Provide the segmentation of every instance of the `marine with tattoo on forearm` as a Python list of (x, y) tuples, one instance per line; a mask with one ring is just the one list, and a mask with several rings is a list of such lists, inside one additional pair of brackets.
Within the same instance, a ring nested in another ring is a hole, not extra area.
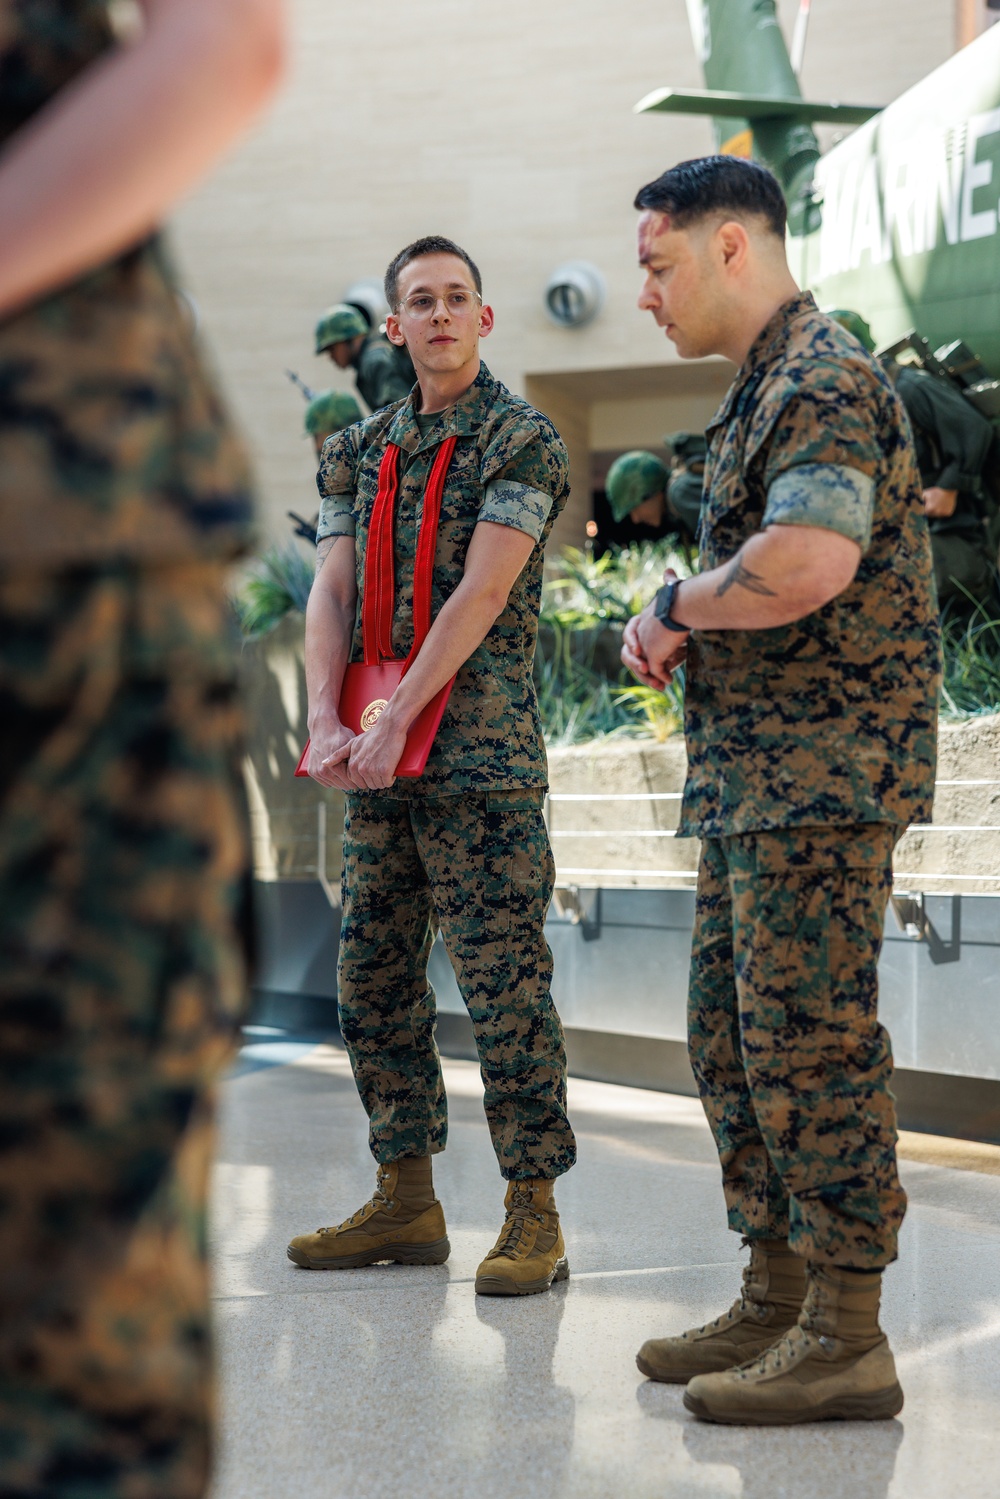
[(752, 161), (716, 157), (682, 164), (639, 191), (639, 259), (646, 276), (640, 300), (684, 357), (725, 355), (739, 370), (708, 432), (699, 576), (679, 581), (671, 574), (649, 608), (626, 627), (623, 661), (643, 682), (660, 687), (685, 662), (688, 771), (679, 832), (702, 839), (689, 996), (689, 1048), (693, 1070), (719, 1152), (730, 1226), (751, 1244), (742, 1295), (729, 1312), (704, 1327), (644, 1344), (638, 1365), (650, 1378), (688, 1384), (684, 1404), (705, 1420), (754, 1424), (892, 1417), (904, 1400), (878, 1316), (882, 1270), (894, 1260), (906, 1202), (896, 1170), (890, 1039), (877, 1019), (877, 966), (896, 841), (907, 822), (929, 820), (935, 771), (939, 644), (928, 534), (912, 441), (899, 400), (878, 364), (792, 280), (784, 254), (785, 207), (778, 181)]

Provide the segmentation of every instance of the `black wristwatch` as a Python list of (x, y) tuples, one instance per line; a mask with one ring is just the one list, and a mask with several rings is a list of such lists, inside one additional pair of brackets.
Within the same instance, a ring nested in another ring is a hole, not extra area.
[(677, 591), (682, 580), (674, 579), (669, 582), (659, 589), (654, 598), (654, 614), (658, 621), (668, 629), (678, 633), (685, 633), (689, 632), (689, 627), (670, 617)]

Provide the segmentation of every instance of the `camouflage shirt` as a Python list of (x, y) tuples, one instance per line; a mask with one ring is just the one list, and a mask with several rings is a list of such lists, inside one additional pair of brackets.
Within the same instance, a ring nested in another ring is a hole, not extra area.
[(322, 501), (318, 536), (355, 535), (357, 552), (358, 610), (351, 660), (363, 659), (360, 621), (366, 541), (385, 444), (390, 440), (402, 448), (395, 534), (396, 582), (393, 646), (396, 657), (406, 657), (412, 642), (413, 567), (425, 485), (441, 441), (455, 433), (458, 441), (444, 488), (435, 561), (432, 609), (435, 615), (462, 580), (468, 545), (480, 520), (511, 526), (532, 536), (537, 544), (510, 592), (506, 607), (482, 643), (460, 670), (422, 778), (396, 782), (390, 793), (400, 796), (547, 785), (547, 766), (532, 672), (540, 603), (544, 544), (568, 493), (568, 460), (565, 446), (549, 420), (482, 369), (461, 400), (421, 434), (411, 396), (332, 437), (324, 445), (318, 480)]
[[(162, 562), (197, 556), (230, 556), (243, 548), (249, 536), (251, 493), (245, 458), (193, 341), (189, 311), (183, 306), (161, 243), (154, 239), (0, 322), (0, 562), (47, 567), (124, 558)], [(39, 110), (114, 44), (107, 0), (0, 0), (0, 147)]]
[(820, 313), (807, 292), (785, 302), (756, 340), (710, 427), (701, 524), (701, 565), (704, 570), (726, 563), (753, 534), (772, 523), (824, 527), (858, 541), (863, 555), (854, 581), (836, 599), (797, 622), (768, 630), (697, 631), (690, 637), (684, 722), (690, 762), (680, 828), (682, 835), (720, 836), (785, 827), (930, 820), (935, 768), (940, 645), (928, 533), (911, 435), (900, 403), (884, 372), (838, 324)]
[(356, 384), (360, 394), (372, 412), (405, 398), (415, 383), (415, 371), (407, 350), (394, 345), (382, 334), (372, 334), (363, 344), (355, 362)]

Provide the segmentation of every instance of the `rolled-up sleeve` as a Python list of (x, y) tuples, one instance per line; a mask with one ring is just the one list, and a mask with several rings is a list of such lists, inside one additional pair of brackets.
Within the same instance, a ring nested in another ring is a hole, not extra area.
[(342, 494), (323, 497), (321, 501), (317, 531), (317, 543), (330, 537), (345, 536), (356, 536), (356, 524), (353, 509), (353, 499), (351, 495)]
[(317, 530), (317, 542), (336, 536), (354, 536), (356, 528), (354, 510), (359, 428), (355, 425), (329, 437), (323, 445), (317, 479), (317, 484), (321, 498), (319, 520)]
[(750, 446), (752, 460), (767, 495), (762, 523), (808, 526), (832, 530), (854, 541), (866, 552), (870, 544), (879, 480), (884, 468), (877, 437), (878, 407), (875, 377), (843, 362), (819, 361), (806, 370), (796, 371), (764, 389), (753, 423)]
[(507, 526), (524, 532), (537, 542), (541, 539), (554, 502), (553, 497), (526, 484), (509, 479), (498, 479), (487, 486), (479, 519)]
[(846, 465), (834, 464), (801, 464), (778, 474), (768, 491), (762, 524), (813, 526), (834, 531), (855, 542), (866, 552), (871, 540), (875, 485), (871, 476)]
[(568, 490), (568, 460), (564, 444), (555, 431), (534, 418), (527, 420), (519, 416), (503, 426), (492, 440), (484, 457), (482, 468), (485, 491), (479, 518), (525, 532), (537, 543), (543, 539), (553, 511), (562, 507)]

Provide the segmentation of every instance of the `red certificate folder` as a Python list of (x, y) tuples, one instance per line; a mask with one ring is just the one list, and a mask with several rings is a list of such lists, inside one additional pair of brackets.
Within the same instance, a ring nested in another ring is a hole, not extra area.
[[(380, 715), (421, 648), (430, 629), (433, 568), (443, 486), (456, 443), (454, 435), (443, 442), (436, 456), (426, 488), (414, 570), (414, 642), (406, 660), (393, 657), (391, 639), (394, 608), (394, 516), (398, 485), (399, 447), (389, 443), (380, 469), (379, 484), (368, 535), (362, 607), (363, 662), (346, 666), (338, 711), (341, 722), (357, 734), (368, 732)], [(454, 676), (423, 708), (411, 726), (395, 776), (418, 778), (423, 772), (454, 683)], [(305, 777), (310, 748), (307, 740), (294, 775)]]

